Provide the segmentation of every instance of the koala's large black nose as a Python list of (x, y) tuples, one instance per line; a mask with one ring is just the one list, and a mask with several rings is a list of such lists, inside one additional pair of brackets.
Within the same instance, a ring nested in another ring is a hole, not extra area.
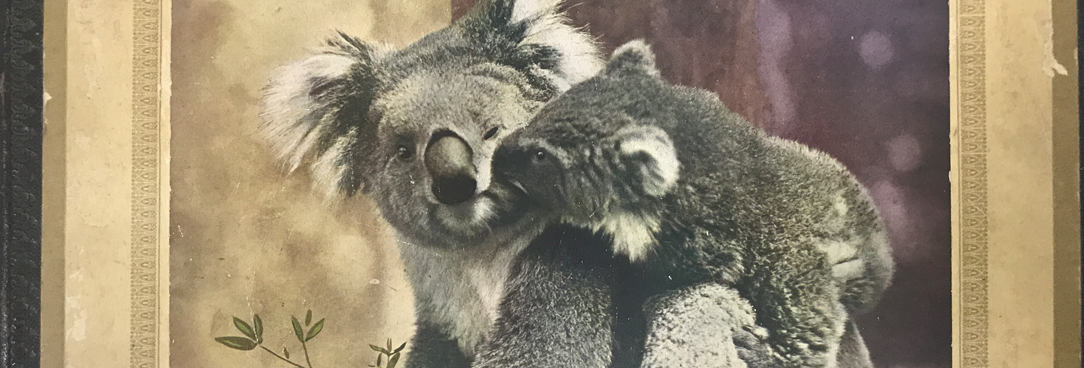
[(439, 202), (450, 205), (461, 203), (471, 198), (476, 190), (476, 169), (473, 164), (471, 148), (463, 139), (451, 132), (444, 132), (434, 135), (427, 147), (424, 158), (426, 166), (432, 179), (432, 191)]

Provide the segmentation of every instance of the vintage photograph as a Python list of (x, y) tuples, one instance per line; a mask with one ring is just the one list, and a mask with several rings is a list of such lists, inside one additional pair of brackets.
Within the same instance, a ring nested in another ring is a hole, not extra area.
[(802, 2), (782, 0), (373, 0), (325, 1), (185, 0), (171, 2), (169, 179), (169, 364), (176, 367), (793, 367), (951, 368), (953, 325), (950, 165), (949, 5), (937, 0), (849, 0)]

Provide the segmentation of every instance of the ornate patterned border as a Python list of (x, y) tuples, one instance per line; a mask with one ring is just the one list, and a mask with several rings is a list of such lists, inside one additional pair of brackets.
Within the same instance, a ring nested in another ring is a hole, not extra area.
[(957, 76), (958, 139), (959, 203), (958, 212), (960, 237), (959, 278), (960, 284), (959, 295), (961, 312), (957, 327), (960, 335), (960, 349), (959, 366), (963, 368), (986, 367), (988, 362), (988, 348), (987, 241), (988, 237), (987, 224), (986, 107), (985, 68), (985, 0), (958, 0), (956, 24), (957, 50), (956, 60)]
[(0, 368), (35, 367), (39, 365), (40, 329), (41, 218), (43, 105), (42, 43), (43, 5), (40, 1), (14, 0), (0, 5), (0, 71), (0, 173), (0, 273)]
[(160, 209), (159, 203), (160, 187), (160, 140), (161, 88), (160, 71), (162, 54), (161, 25), (161, 0), (135, 0), (134, 6), (133, 55), (132, 185), (131, 294), (131, 337), (130, 366), (134, 368), (158, 367), (158, 329), (160, 325), (159, 306), (159, 267), (158, 260)]

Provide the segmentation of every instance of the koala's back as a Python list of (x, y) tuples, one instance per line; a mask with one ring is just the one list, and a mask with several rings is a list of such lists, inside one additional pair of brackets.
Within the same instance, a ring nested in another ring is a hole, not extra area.
[(827, 155), (795, 142), (769, 136), (726, 108), (715, 95), (707, 91), (668, 84), (658, 77), (647, 74), (590, 80), (571, 90), (558, 103), (571, 104), (555, 110), (595, 115), (594, 123), (620, 125), (612, 116), (623, 115), (635, 123), (655, 125), (668, 133), (681, 163), (679, 180), (663, 202), (660, 242), (690, 242), (679, 249), (657, 248), (668, 275), (707, 265), (706, 271), (715, 275), (757, 272), (778, 272), (781, 264), (808, 272), (833, 276), (843, 284), (842, 302), (850, 309), (863, 309), (872, 304), (887, 286), (892, 272), (892, 263), (883, 225), (872, 201), (861, 184), (838, 162)]

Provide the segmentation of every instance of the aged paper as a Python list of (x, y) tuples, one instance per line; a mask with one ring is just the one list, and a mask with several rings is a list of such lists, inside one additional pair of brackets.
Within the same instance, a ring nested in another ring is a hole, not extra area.
[[(309, 310), (328, 323), (311, 348), (321, 366), (347, 366), (373, 363), (369, 344), (404, 343), (414, 333), (412, 297), (392, 235), (368, 198), (330, 205), (312, 192), (304, 172), (286, 177), (251, 133), (258, 121), (260, 91), (273, 67), (302, 56), (333, 28), (363, 38), (401, 47), (445, 26), (461, 13), (464, 2), (435, 0), (350, 2), (105, 0), (76, 2), (46, 1), (46, 92), (53, 96), (46, 108), (45, 183), (43, 226), (43, 367), (132, 367), (289, 366), (261, 350), (237, 352), (214, 341), (217, 336), (239, 335), (232, 317), (250, 322), (259, 313), (276, 354), (292, 339), (291, 316), (304, 320)], [(951, 367), (1067, 367), (1079, 365), (1079, 297), (1079, 272), (1079, 231), (1077, 178), (1055, 170), (1076, 165), (1076, 111), (1075, 6), (1069, 1), (949, 0), (950, 75), (953, 308)], [(878, 34), (865, 34), (870, 46), (883, 42)], [(773, 1), (760, 1), (762, 9), (779, 5)], [(288, 345), (295, 359), (302, 352)]]

